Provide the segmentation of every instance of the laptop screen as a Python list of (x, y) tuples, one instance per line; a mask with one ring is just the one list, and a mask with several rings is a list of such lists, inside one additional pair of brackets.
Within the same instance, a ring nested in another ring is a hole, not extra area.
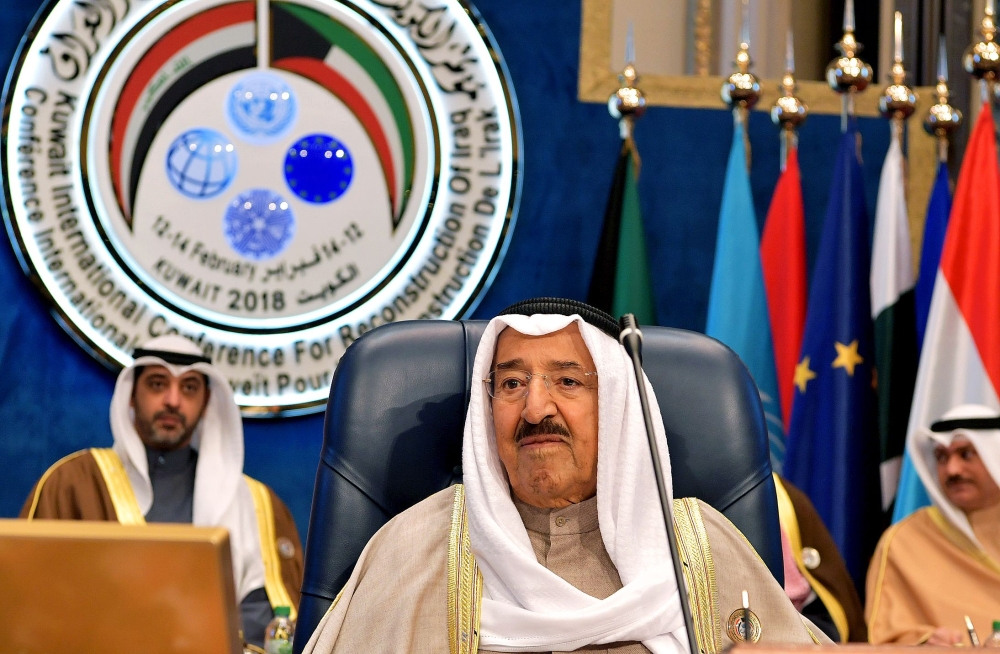
[(0, 520), (0, 615), (4, 615), (4, 651), (38, 653), (82, 651), (176, 652), (238, 654), (242, 651), (228, 532), (221, 528), (199, 528), (188, 525), (123, 526), (114, 522)]

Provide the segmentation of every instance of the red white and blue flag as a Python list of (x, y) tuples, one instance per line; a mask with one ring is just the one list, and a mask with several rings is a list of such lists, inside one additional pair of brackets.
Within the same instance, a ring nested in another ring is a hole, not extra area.
[(915, 430), (939, 419), (946, 411), (960, 404), (977, 403), (1000, 409), (1000, 298), (1000, 186), (994, 123), (990, 105), (984, 104), (973, 129), (959, 178), (934, 288), (907, 432), (908, 448), (912, 447)]

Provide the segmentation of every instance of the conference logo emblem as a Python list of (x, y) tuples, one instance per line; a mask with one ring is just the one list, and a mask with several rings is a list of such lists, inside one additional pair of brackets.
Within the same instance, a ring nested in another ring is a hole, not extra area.
[(4, 91), (5, 114), (2, 146), (3, 214), (22, 266), (52, 302), (61, 324), (92, 354), (112, 366), (129, 365), (134, 347), (158, 335), (177, 333), (192, 339), (225, 374), (246, 414), (278, 415), (322, 409), (337, 361), (348, 345), (375, 326), (400, 320), (461, 318), (474, 308), (495, 275), (513, 229), (519, 195), (521, 147), (516, 102), (501, 58), (477, 13), (461, 0), (443, 0), (428, 5), (410, 0), (54, 0), (39, 14), (22, 45)]

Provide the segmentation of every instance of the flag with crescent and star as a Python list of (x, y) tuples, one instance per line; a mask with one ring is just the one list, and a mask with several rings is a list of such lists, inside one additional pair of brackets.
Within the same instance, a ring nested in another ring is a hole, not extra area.
[(865, 202), (856, 121), (852, 121), (840, 141), (817, 259), (814, 268), (801, 353), (794, 377), (795, 386), (785, 465), (785, 475), (809, 496), (837, 544), (856, 583), (863, 585), (867, 565), (882, 526), (879, 480), (879, 438), (877, 428), (875, 358), (869, 289), (869, 222)]
[(903, 130), (893, 128), (890, 146), (883, 165), (878, 192), (871, 269), (871, 305), (874, 324), (881, 459), (880, 470), (882, 507), (885, 512), (891, 509), (899, 479), (907, 425), (915, 380), (918, 354), (914, 292), (915, 281), (913, 271), (909, 220), (905, 195), (904, 169), (906, 164), (902, 149)]

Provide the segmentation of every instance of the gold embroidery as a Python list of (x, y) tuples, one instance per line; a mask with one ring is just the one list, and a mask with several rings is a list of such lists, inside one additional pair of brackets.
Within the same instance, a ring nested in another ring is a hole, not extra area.
[(119, 523), (126, 525), (145, 525), (145, 519), (138, 505), (133, 489), (121, 460), (115, 451), (109, 448), (91, 448), (90, 451), (100, 470), (113, 504)]
[(43, 486), (53, 472), (63, 464), (83, 454), (86, 451), (79, 451), (70, 454), (62, 458), (47, 469), (40, 479), (36, 487), (31, 506), (26, 518), (28, 520), (32, 520), (37, 509)]
[(812, 630), (803, 618), (802, 622), (803, 626), (812, 640), (814, 644), (819, 645), (823, 644), (817, 636)]
[(714, 565), (705, 528), (696, 499), (692, 498), (674, 500), (675, 529), (686, 583), (689, 590), (692, 615), (696, 631), (695, 637), (700, 651), (704, 654), (715, 654), (721, 650), (721, 621), (719, 617), (717, 602), (718, 597)]
[(846, 613), (841, 604), (832, 593), (813, 576), (810, 570), (805, 564), (802, 553), (801, 535), (793, 504), (790, 497), (777, 476), (773, 475), (778, 505), (780, 522), (788, 538), (797, 567), (807, 580), (814, 591), (827, 609), (840, 635), (841, 643), (848, 643), (849, 629)]
[(451, 654), (474, 654), (478, 653), (480, 614), (483, 580), (471, 550), (464, 494), (464, 485), (455, 485), (451, 528), (450, 529), (448, 551), (448, 606), (449, 648)]
[(1000, 565), (987, 554), (973, 543), (966, 535), (953, 526), (937, 508), (933, 506), (928, 508), (928, 514), (932, 521), (945, 535), (949, 540), (972, 558), (993, 571), (1000, 573)]
[(297, 611), (282, 580), (280, 562), (275, 533), (273, 507), (268, 489), (264, 484), (244, 474), (244, 478), (251, 493), (257, 520), (261, 552), (265, 575), (265, 590), (272, 607), (283, 606), (290, 606), (290, 618), (294, 621), (297, 617)]

